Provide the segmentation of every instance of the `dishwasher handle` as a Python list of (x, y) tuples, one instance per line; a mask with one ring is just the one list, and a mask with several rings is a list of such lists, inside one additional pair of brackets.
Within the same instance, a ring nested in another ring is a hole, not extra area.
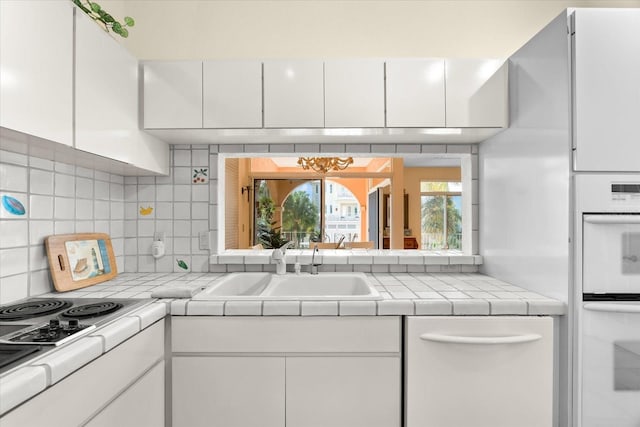
[(492, 345), (501, 344), (513, 344), (534, 342), (542, 338), (542, 336), (538, 334), (526, 334), (510, 336), (495, 336), (491, 337), (475, 336), (462, 336), (448, 335), (433, 333), (426, 333), (419, 336), (421, 340), (441, 343), (456, 344)]
[(597, 224), (640, 224), (640, 215), (634, 214), (620, 214), (616, 215), (596, 214), (588, 214), (583, 216), (584, 222), (588, 223)]
[(598, 303), (587, 303), (583, 306), (585, 310), (602, 312), (623, 313), (636, 313), (640, 314), (640, 304), (632, 304), (634, 305), (626, 304)]

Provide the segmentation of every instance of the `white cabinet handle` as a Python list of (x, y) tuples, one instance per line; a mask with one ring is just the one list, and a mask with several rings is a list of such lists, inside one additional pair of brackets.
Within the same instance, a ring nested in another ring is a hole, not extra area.
[(640, 224), (640, 215), (585, 215), (583, 218), (584, 222), (596, 224)]
[(632, 305), (619, 303), (620, 304), (602, 303), (588, 303), (584, 304), (584, 310), (604, 312), (625, 313), (636, 313), (640, 314), (640, 303)]
[(456, 336), (431, 333), (428, 333), (420, 335), (420, 339), (433, 342), (459, 344), (480, 344), (484, 345), (503, 344), (507, 344), (526, 343), (536, 341), (542, 338), (540, 334), (527, 334), (511, 336), (480, 337), (468, 336)]

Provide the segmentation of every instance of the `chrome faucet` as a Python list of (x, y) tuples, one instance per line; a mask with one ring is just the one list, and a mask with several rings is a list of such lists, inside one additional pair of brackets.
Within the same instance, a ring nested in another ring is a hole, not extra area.
[(271, 256), (272, 261), (276, 261), (276, 274), (280, 275), (284, 275), (286, 272), (286, 250), (295, 243), (293, 241), (289, 241), (279, 248), (274, 249)]
[(318, 246), (316, 243), (313, 248), (312, 259), (310, 266), (310, 274), (315, 275), (319, 274), (318, 273), (318, 266), (322, 264), (316, 264), (315, 261), (315, 256), (319, 251)]

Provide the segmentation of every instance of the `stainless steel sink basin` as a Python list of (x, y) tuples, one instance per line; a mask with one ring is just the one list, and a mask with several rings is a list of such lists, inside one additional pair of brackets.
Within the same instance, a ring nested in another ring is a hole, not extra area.
[(303, 274), (290, 274), (280, 275), (269, 273), (232, 273), (210, 287), (195, 295), (193, 300), (379, 300), (381, 296), (364, 273), (322, 273), (317, 275)]

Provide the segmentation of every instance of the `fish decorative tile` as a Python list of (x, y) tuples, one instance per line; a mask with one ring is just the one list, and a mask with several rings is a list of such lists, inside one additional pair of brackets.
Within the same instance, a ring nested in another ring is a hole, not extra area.
[(193, 169), (193, 175), (192, 180), (193, 184), (204, 184), (208, 183), (209, 179), (208, 174), (210, 169), (206, 168), (200, 168), (198, 169)]
[(0, 210), (0, 218), (10, 218), (23, 217), (26, 215), (25, 202), (26, 195), (10, 194), (2, 194), (0, 203), (2, 207)]

